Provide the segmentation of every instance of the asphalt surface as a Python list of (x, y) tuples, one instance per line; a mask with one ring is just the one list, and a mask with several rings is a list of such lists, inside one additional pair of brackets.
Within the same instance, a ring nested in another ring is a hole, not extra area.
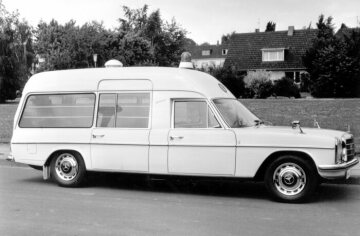
[(142, 176), (111, 174), (92, 174), (87, 184), (81, 188), (62, 188), (50, 181), (43, 181), (41, 172), (24, 166), (0, 162), (0, 235), (189, 235), (307, 235), (349, 235), (354, 236), (360, 234), (360, 185), (334, 184), (322, 184), (310, 203), (302, 204), (284, 204), (271, 201), (263, 185), (259, 183), (217, 182), (193, 182), (170, 180), (149, 181)]

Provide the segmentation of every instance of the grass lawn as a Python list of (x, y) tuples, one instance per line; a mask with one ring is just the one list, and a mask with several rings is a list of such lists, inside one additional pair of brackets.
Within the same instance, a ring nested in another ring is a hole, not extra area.
[[(303, 127), (314, 127), (314, 114), (322, 129), (325, 128), (340, 130), (347, 130), (347, 125), (350, 125), (351, 131), (354, 135), (358, 153), (360, 150), (360, 99), (291, 99), (241, 99), (241, 102), (257, 115), (260, 119), (268, 121), (275, 125), (289, 126), (293, 120), (300, 120)], [(14, 115), (18, 104), (14, 103), (9, 103), (7, 104), (0, 104), (0, 142), (9, 142), (11, 137), (13, 120)]]
[(8, 103), (4, 104), (0, 104), (0, 141), (1, 143), (5, 143), (10, 142), (11, 137), (12, 133), (13, 121), (14, 117), (18, 104), (16, 103)]

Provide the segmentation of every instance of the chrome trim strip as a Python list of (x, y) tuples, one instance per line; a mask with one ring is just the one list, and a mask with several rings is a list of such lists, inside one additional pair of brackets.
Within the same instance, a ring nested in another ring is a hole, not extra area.
[(86, 145), (122, 145), (143, 146), (173, 146), (202, 147), (226, 147), (247, 148), (267, 148), (288, 149), (297, 149), (295, 150), (303, 149), (315, 149), (330, 150), (334, 150), (334, 148), (316, 147), (302, 147), (282, 146), (252, 146), (248, 145), (248, 146), (239, 145), (233, 146), (235, 145), (221, 145), (223, 146), (217, 145), (197, 145), (191, 144), (193, 145), (187, 144), (156, 144), (144, 144), (124, 143), (85, 143), (65, 142), (14, 142), (11, 144), (64, 144), (72, 144), (77, 145), (75, 144)]
[(255, 146), (247, 145), (238, 145), (235, 147), (242, 148), (240, 147), (249, 148), (273, 148), (290, 149), (317, 149), (330, 150), (334, 150), (335, 148), (320, 147), (304, 146), (259, 146), (253, 145)]
[(336, 171), (348, 169), (354, 166), (359, 163), (359, 160), (356, 158), (354, 158), (354, 159), (348, 162), (340, 164), (334, 165), (319, 165), (318, 167), (320, 171)]

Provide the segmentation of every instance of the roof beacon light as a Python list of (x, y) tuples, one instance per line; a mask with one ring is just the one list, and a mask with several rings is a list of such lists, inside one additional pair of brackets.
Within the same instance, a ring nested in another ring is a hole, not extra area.
[(191, 54), (188, 52), (183, 52), (181, 55), (181, 61), (179, 65), (179, 68), (192, 69), (194, 69), (193, 63), (191, 61)]
[(123, 65), (120, 61), (113, 59), (110, 60), (105, 63), (105, 66), (106, 68), (111, 67), (123, 67)]

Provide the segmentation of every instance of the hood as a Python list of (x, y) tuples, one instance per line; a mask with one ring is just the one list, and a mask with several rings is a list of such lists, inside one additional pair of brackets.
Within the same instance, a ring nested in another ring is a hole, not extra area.
[(353, 136), (343, 131), (331, 130), (327, 129), (307, 128), (302, 127), (303, 133), (300, 132), (299, 128), (293, 128), (289, 126), (269, 126), (261, 125), (258, 126), (243, 128), (234, 129), (237, 136), (238, 142), (239, 145), (250, 146), (265, 146), (293, 147), (316, 148), (334, 148), (336, 138), (340, 139), (343, 137), (347, 139)]

